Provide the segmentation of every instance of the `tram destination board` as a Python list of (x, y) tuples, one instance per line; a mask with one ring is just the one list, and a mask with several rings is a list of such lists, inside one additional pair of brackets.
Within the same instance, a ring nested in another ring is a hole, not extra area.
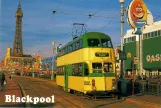
[(95, 56), (98, 57), (108, 57), (109, 55), (109, 53), (106, 53), (99, 52), (95, 53)]

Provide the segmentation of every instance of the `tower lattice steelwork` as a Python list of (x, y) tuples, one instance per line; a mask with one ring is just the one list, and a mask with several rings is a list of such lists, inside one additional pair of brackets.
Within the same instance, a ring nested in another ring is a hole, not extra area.
[(13, 53), (13, 56), (22, 56), (23, 54), (23, 49), (22, 34), (22, 20), (23, 14), (20, 2), (19, 2), (17, 11), (16, 12), (16, 27), (14, 39), (13, 51), (12, 55)]

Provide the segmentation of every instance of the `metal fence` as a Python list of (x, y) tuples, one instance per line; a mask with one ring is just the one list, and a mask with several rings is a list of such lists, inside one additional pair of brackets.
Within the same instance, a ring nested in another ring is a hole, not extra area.
[(135, 89), (136, 89), (140, 91), (141, 93), (145, 94), (149, 94), (159, 96), (161, 96), (161, 83), (158, 79), (158, 81), (140, 81), (136, 82), (135, 86), (136, 84)]

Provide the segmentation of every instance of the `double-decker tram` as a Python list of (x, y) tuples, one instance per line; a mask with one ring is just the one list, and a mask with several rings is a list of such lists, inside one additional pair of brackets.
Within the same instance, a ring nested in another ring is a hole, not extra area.
[(77, 38), (71, 41), (65, 45), (60, 48), (58, 48), (57, 65), (57, 70), (56, 81), (57, 85), (63, 87), (66, 92), (73, 92), (73, 91), (91, 95), (96, 94), (104, 94), (115, 93), (117, 90), (116, 86), (117, 88), (115, 73), (115, 58), (114, 51), (111, 39), (109, 36), (103, 33), (97, 32), (88, 32)]

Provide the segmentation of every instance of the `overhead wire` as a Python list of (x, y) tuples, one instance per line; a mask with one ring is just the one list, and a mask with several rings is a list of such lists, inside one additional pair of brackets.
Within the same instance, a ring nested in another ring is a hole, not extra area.
[[(100, 29), (103, 31), (105, 27), (106, 28), (109, 24), (110, 26), (111, 22), (115, 19), (111, 19), (103, 28)], [(114, 16), (118, 16), (120, 12), (119, 12)]]
[[(53, 14), (48, 21), (44, 26), (44, 28), (40, 31), (45, 32), (47, 28), (50, 23), (51, 19), (52, 20), (54, 16)], [(62, 0), (59, 0), (58, 5), (57, 3), (56, 11), (60, 6), (60, 5), (62, 2)], [(36, 53), (40, 53), (41, 52), (38, 48), (36, 51)]]
[(53, 11), (54, 14), (57, 13), (67, 14), (74, 15), (86, 16), (93, 17), (97, 17), (108, 18), (112, 18), (117, 19), (117, 18), (110, 16), (101, 16), (90, 14), (82, 14), (78, 13), (66, 12), (61, 12)]
[[(90, 19), (93, 17), (98, 17), (107, 18), (111, 18), (113, 20), (114, 19), (118, 19), (118, 17), (108, 16), (102, 16), (98, 15), (100, 16), (97, 15), (95, 15), (101, 11), (103, 10), (101, 9), (98, 10), (98, 11), (93, 14), (82, 14), (78, 13), (66, 12), (58, 12), (55, 10), (54, 9), (53, 14), (58, 13), (66, 14), (75, 15), (88, 16), (88, 19), (84, 20), (83, 23), (85, 23)], [(110, 0), (107, 4), (106, 6), (110, 4), (113, 0)], [(87, 27), (88, 31), (90, 31), (89, 28), (88, 29)], [(72, 34), (71, 32), (70, 34)]]
[[(115, 19), (111, 19), (105, 26), (101, 28), (102, 32), (104, 29), (105, 28), (109, 25), (112, 23), (111, 22)], [(116, 18), (120, 13), (120, 11), (116, 13), (115, 16)], [(131, 1), (127, 2), (126, 1), (125, 5), (129, 4)], [(127, 7), (124, 11), (128, 12), (127, 11), (127, 9), (126, 11)]]
[[(98, 11), (93, 14), (90, 14), (88, 19), (83, 21), (85, 23), (95, 15), (101, 11), (103, 10), (101, 9), (98, 10)], [(114, 0), (110, 0), (107, 4), (106, 6), (107, 6)], [(88, 31), (90, 31), (89, 27), (88, 29), (87, 27)]]
[[(88, 16), (88, 19), (84, 20), (83, 23), (85, 24), (89, 19), (91, 19), (91, 17), (113, 18), (112, 19), (117, 19), (116, 17), (111, 17), (111, 16), (99, 16), (95, 14), (99, 13), (100, 11), (102, 11), (102, 9), (100, 9), (98, 11), (93, 14), (88, 14), (88, 15), (87, 14), (73, 13), (72, 12), (59, 12), (64, 14), (73, 14), (74, 15)], [(110, 0), (107, 4), (106, 6), (109, 5), (113, 0)], [(56, 11), (53, 11), (53, 13), (58, 13)], [(89, 32), (90, 31), (89, 28), (87, 28)], [(70, 34), (72, 34), (71, 32)], [(74, 23), (74, 22), (73, 22)], [(87, 27), (87, 26), (86, 26)]]
[[(51, 16), (46, 25), (45, 25), (43, 30), (42, 30), (44, 33), (47, 27), (50, 23), (50, 22), (53, 18), (55, 14)], [(62, 0), (59, 0), (59, 4), (58, 2), (57, 6), (55, 10), (59, 10), (57, 9), (59, 8), (61, 3), (62, 3)]]
[[(94, 16), (101, 11), (103, 10), (101, 9), (98, 10), (98, 11), (93, 14), (89, 14), (89, 18), (88, 19), (84, 21), (84, 23), (90, 19), (90, 18)], [(114, 0), (110, 0), (107, 4), (106, 6), (107, 6)]]

